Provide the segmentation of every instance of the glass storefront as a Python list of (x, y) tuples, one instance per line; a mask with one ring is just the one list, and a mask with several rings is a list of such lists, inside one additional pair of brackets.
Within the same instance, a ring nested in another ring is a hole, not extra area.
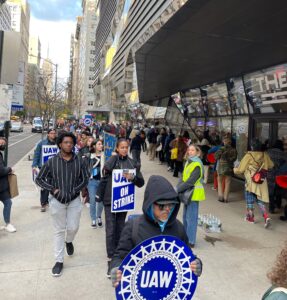
[[(204, 137), (208, 136), (211, 142), (226, 135), (231, 137), (236, 147), (238, 154), (238, 159), (241, 160), (247, 150), (251, 138), (256, 137), (260, 139), (262, 143), (269, 144), (273, 143), (275, 139), (282, 139), (287, 149), (287, 64), (284, 64), (248, 74), (241, 77), (231, 78), (225, 81), (181, 91), (171, 96), (171, 102), (167, 110), (166, 118), (167, 122), (171, 127), (175, 126), (178, 130), (185, 121), (188, 123), (191, 132), (200, 140)], [(276, 119), (276, 115), (281, 116), (280, 120)], [(269, 120), (270, 116), (272, 116), (272, 121)], [(260, 120), (256, 118), (260, 115)], [(261, 117), (266, 115), (266, 119)]]

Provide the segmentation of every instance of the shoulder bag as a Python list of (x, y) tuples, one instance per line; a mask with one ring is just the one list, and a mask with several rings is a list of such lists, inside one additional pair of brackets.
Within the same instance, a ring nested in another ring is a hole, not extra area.
[[(262, 163), (258, 169), (256, 171), (253, 176), (251, 176), (252, 181), (257, 184), (262, 184), (265, 180), (267, 176), (267, 170), (263, 168), (264, 164), (264, 153), (263, 155), (263, 159)], [(256, 162), (254, 158), (251, 153), (250, 154), (255, 162)]]

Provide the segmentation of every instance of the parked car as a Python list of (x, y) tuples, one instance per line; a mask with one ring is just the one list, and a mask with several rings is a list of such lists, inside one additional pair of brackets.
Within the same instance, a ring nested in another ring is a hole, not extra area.
[(11, 126), (10, 131), (13, 132), (23, 132), (23, 126), (22, 122), (18, 121), (11, 121)]

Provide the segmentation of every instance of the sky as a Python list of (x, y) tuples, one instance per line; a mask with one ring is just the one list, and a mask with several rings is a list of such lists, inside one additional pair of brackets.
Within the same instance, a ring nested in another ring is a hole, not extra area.
[(53, 63), (57, 63), (59, 65), (58, 72), (59, 78), (64, 78), (69, 76), (70, 41), (71, 34), (75, 33), (76, 25), (76, 16), (81, 15), (82, 14), (81, 5), (82, 0), (28, 0), (31, 9), (30, 30), (30, 35), (39, 36), (41, 44), (41, 57), (46, 58), (48, 53), (48, 47), (49, 49), (49, 57)]

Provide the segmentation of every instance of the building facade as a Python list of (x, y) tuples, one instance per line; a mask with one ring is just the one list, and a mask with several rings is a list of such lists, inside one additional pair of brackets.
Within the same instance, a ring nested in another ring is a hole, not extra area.
[(72, 79), (71, 83), (72, 87), (72, 107), (71, 109), (73, 113), (77, 119), (80, 117), (81, 113), (81, 105), (80, 101), (81, 97), (80, 96), (81, 92), (79, 89), (79, 63), (80, 43), (79, 44), (80, 37), (82, 20), (82, 16), (78, 16), (77, 19), (76, 31), (75, 34), (74, 39), (71, 43), (71, 49), (73, 46), (73, 50), (70, 51), (73, 52), (73, 56), (72, 67), (73, 68), (72, 75)]
[(13, 87), (13, 94), (12, 113), (18, 110), (23, 110), (24, 106), (24, 98), (25, 92), (28, 67), (29, 40), (30, 9), (29, 3), (25, 0), (10, 0), (6, 2), (10, 8), (11, 16), (11, 24), (12, 30), (21, 33), (21, 48), (19, 62), (19, 71), (18, 82)]
[(95, 111), (100, 110), (100, 106), (108, 106), (110, 110), (114, 113), (116, 119), (125, 118), (125, 113), (127, 106), (138, 102), (137, 79), (135, 60), (135, 52), (157, 31), (186, 3), (186, 0), (176, 0), (144, 1), (120, 0), (122, 1), (100, 1), (100, 19), (97, 31), (96, 44), (96, 52), (94, 82), (94, 88), (96, 96), (96, 104)]
[(7, 31), (13, 30), (12, 29), (11, 24), (11, 14), (9, 6), (8, 7), (7, 3), (2, 3), (4, 4), (0, 4), (0, 30)]
[(31, 118), (37, 115), (39, 116), (37, 99), (38, 99), (37, 93), (37, 89), (38, 81), (40, 74), (41, 47), (41, 44), (38, 36), (30, 36), (29, 41), (29, 50), (28, 65), (26, 85), (25, 94), (25, 101), (24, 105), (26, 112), (28, 118)]
[(83, 15), (76, 26), (80, 26), (79, 31), (77, 41), (79, 49), (78, 56), (77, 64), (78, 72), (78, 90), (77, 101), (79, 108), (80, 115), (85, 114), (83, 113), (88, 112), (90, 107), (93, 107), (95, 99), (93, 88), (93, 77), (95, 68), (94, 64), (95, 54), (95, 49), (96, 31), (98, 23), (98, 19), (97, 8), (98, 0), (86, 0), (82, 2)]

